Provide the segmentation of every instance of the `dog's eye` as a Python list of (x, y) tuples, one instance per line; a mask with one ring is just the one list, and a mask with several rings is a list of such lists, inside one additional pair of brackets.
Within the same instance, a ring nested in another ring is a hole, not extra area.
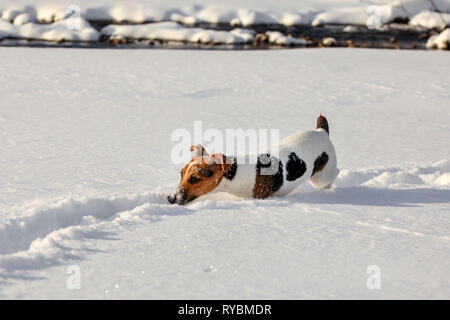
[(192, 175), (189, 179), (188, 182), (189, 183), (191, 184), (195, 184), (201, 181), (200, 179)]
[(206, 177), (210, 177), (213, 176), (213, 171), (209, 170), (206, 170), (204, 173), (204, 174)]

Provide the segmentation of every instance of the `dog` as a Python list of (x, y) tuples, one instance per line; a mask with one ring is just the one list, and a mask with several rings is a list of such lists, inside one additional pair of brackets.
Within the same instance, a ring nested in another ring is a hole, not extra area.
[(317, 118), (316, 130), (295, 133), (282, 140), (278, 146), (278, 157), (271, 155), (270, 149), (265, 153), (256, 156), (256, 164), (249, 164), (248, 155), (241, 159), (219, 153), (209, 155), (202, 145), (191, 146), (190, 150), (194, 152), (194, 156), (181, 171), (181, 180), (178, 187), (167, 198), (170, 203), (182, 205), (210, 192), (227, 192), (240, 197), (262, 199), (274, 196), (283, 196), (288, 194), (302, 183), (309, 179), (313, 186), (319, 189), (329, 189), (339, 173), (335, 150), (329, 136), (329, 128), (327, 119), (322, 114)]

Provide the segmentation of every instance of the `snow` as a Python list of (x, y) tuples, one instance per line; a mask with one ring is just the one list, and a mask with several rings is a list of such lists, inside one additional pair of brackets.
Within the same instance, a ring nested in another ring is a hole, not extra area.
[(322, 39), (322, 44), (327, 47), (336, 45), (337, 42), (335, 38), (331, 37), (326, 37)]
[(446, 27), (444, 26), (450, 25), (450, 14), (434, 12), (430, 11), (424, 11), (411, 18), (409, 22), (410, 26), (429, 28), (427, 29), (437, 28), (442, 29)]
[[(191, 28), (185, 27), (175, 22), (162, 22), (158, 23), (154, 23), (138, 25), (108, 25), (101, 30), (100, 35), (112, 38), (142, 39), (187, 42), (209, 44), (243, 44), (253, 42), (256, 34), (254, 30), (238, 28), (228, 31), (219, 31), (200, 28)], [(265, 34), (268, 36), (268, 42), (272, 44), (283, 45), (287, 46), (292, 45), (307, 45), (309, 42), (305, 40), (288, 37), (277, 31), (269, 31)]]
[[(448, 53), (438, 51), (394, 51), (358, 49), (242, 51), (128, 50), (1, 48), (0, 74), (2, 105), (0, 112), (0, 176), (0, 297), (4, 299), (21, 298), (96, 298), (103, 299), (132, 298), (254, 298), (374, 298), (449, 298), (450, 238), (449, 204), (450, 200), (449, 114), (450, 86)], [(313, 129), (320, 112), (330, 121), (330, 136), (336, 149), (340, 174), (331, 190), (317, 191), (308, 183), (286, 197), (262, 200), (244, 199), (222, 193), (206, 195), (187, 206), (169, 205), (165, 196), (178, 184), (180, 165), (171, 162), (171, 133), (178, 128), (192, 129), (195, 120), (202, 120), (204, 129), (211, 128), (280, 128), (280, 139), (298, 131)], [(369, 290), (366, 285), (370, 265), (380, 266), (382, 289)], [(81, 290), (69, 290), (66, 285), (72, 265), (78, 266), (81, 273)]]
[[(207, 0), (195, 0), (183, 1), (182, 6), (177, 0), (144, 0), (120, 1), (98, 0), (94, 2), (87, 0), (80, 0), (76, 2), (79, 7), (83, 16), (89, 21), (97, 20), (140, 23), (152, 21), (172, 21), (190, 24), (201, 22), (212, 23), (221, 23), (244, 26), (259, 24), (280, 24), (288, 26), (299, 24), (310, 24), (317, 25), (327, 23), (354, 24), (365, 25), (368, 20), (374, 13), (367, 10), (372, 6), (376, 6), (376, 14), (379, 15), (382, 23), (390, 22), (397, 18), (410, 18), (425, 10), (438, 11), (450, 13), (450, 1), (444, 0), (425, 1), (421, 0), (367, 0), (363, 1), (347, 0), (336, 1), (330, 0), (311, 0), (301, 1), (285, 0), (279, 1), (259, 0), (229, 1), (223, 2)], [(0, 5), (0, 10), (12, 12), (16, 15), (26, 10), (33, 13), (39, 21), (48, 21), (60, 20), (65, 16), (67, 9), (74, 2), (67, 0), (34, 0), (5, 0)]]
[[(241, 1), (233, 0), (225, 2), (206, 0), (194, 0), (184, 1), (182, 6), (179, 1), (173, 0), (162, 1), (158, 0), (146, 0), (118, 1), (98, 0), (94, 2), (86, 0), (80, 0), (76, 2), (81, 9), (83, 16), (89, 20), (130, 21), (137, 23), (141, 23), (145, 21), (153, 21), (172, 20), (178, 22), (185, 20), (191, 22), (228, 23), (234, 22), (242, 25), (272, 23), (284, 23), (288, 25), (299, 22), (316, 12), (332, 7), (338, 7), (355, 4), (355, 0), (346, 0), (338, 2), (328, 0), (299, 2), (290, 0), (284, 0), (275, 2), (267, 0), (249, 0)], [(64, 15), (67, 7), (74, 3), (68, 0), (53, 1), (47, 0), (7, 0), (0, 3), (0, 9), (5, 9), (23, 10), (28, 7), (34, 9), (39, 20), (50, 21), (54, 18), (58, 19)]]
[(269, 44), (270, 43), (281, 45), (304, 45), (308, 44), (308, 41), (302, 39), (298, 39), (284, 36), (281, 32), (273, 31), (269, 31), (265, 33), (268, 37)]
[(28, 13), (20, 13), (14, 18), (13, 23), (16, 25), (23, 25), (27, 23), (34, 22), (35, 22), (35, 17)]
[(373, 23), (373, 18), (378, 19), (381, 24), (389, 23), (397, 19), (407, 19), (412, 17), (423, 11), (430, 10), (438, 10), (442, 12), (450, 12), (450, 2), (446, 0), (428, 1), (418, 0), (396, 0), (392, 1), (386, 1), (375, 3), (365, 2), (342, 8), (332, 8), (329, 10), (319, 13), (312, 21), (312, 25), (316, 26), (324, 24), (347, 24), (366, 25), (366, 23)]
[(253, 32), (250, 31), (246, 32), (241, 29), (236, 29), (229, 32), (225, 31), (218, 31), (199, 28), (186, 28), (175, 22), (163, 22), (159, 23), (155, 23), (138, 25), (110, 25), (102, 29), (100, 33), (105, 36), (112, 37), (120, 36), (125, 38), (174, 41), (180, 41), (196, 43), (232, 44), (241, 44), (251, 42), (253, 39)]
[(94, 42), (99, 40), (99, 33), (82, 17), (77, 18), (69, 17), (50, 24), (26, 23), (32, 20), (29, 15), (23, 14), (19, 14), (14, 19), (14, 23), (10, 23), (9, 21), (0, 18), (0, 39), (6, 37), (22, 39), (30, 39), (50, 41), (90, 41)]
[[(425, 1), (421, 0), (373, 0), (361, 1), (347, 0), (343, 1), (321, 0), (296, 1), (288, 0), (274, 2), (266, 0), (262, 1), (251, 0), (219, 2), (204, 0), (191, 0), (180, 5), (177, 1), (141, 0), (111, 2), (106, 0), (95, 1), (81, 0), (75, 6), (71, 1), (31, 0), (7, 1), (0, 2), (0, 39), (7, 37), (22, 39), (33, 39), (49, 41), (89, 41), (94, 42), (99, 40), (99, 33), (88, 23), (94, 21), (105, 21), (111, 23), (100, 32), (107, 35), (120, 34), (125, 38), (133, 39), (137, 38), (206, 43), (239, 44), (253, 42), (253, 37), (222, 31), (184, 27), (179, 24), (193, 25), (197, 23), (226, 24), (242, 28), (258, 25), (282, 25), (286, 26), (301, 25), (346, 24), (367, 26), (377, 28), (396, 19), (410, 20), (410, 27), (442, 28), (450, 22), (450, 0)], [(271, 38), (273, 43), (284, 45), (305, 45), (305, 40), (289, 38), (273, 30)], [(158, 22), (153, 25), (148, 22)]]
[(440, 33), (432, 36), (427, 40), (426, 47), (428, 49), (449, 49), (450, 47), (450, 28), (446, 29)]

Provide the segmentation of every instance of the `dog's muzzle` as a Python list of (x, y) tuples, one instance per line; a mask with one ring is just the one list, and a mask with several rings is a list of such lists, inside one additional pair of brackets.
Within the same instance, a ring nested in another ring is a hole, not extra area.
[(184, 205), (187, 202), (185, 193), (179, 190), (176, 190), (176, 191), (168, 195), (167, 200), (168, 198), (169, 203), (174, 204)]

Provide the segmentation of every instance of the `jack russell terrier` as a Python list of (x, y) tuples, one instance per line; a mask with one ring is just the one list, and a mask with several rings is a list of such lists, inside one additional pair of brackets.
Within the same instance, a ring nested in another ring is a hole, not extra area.
[(270, 149), (265, 153), (256, 156), (256, 164), (249, 164), (250, 157), (245, 155), (241, 162), (235, 157), (226, 156), (220, 153), (209, 155), (201, 145), (191, 146), (191, 151), (194, 151), (194, 158), (181, 170), (181, 181), (176, 190), (168, 196), (168, 201), (172, 204), (176, 203), (182, 205), (212, 191), (219, 192), (227, 192), (240, 197), (262, 199), (273, 196), (283, 196), (288, 194), (299, 185), (309, 179), (314, 186), (320, 189), (329, 189), (339, 173), (334, 146), (330, 140), (328, 123), (325, 117), (320, 115), (317, 120), (317, 130), (295, 133), (282, 140), (278, 146), (278, 158), (271, 156)]

